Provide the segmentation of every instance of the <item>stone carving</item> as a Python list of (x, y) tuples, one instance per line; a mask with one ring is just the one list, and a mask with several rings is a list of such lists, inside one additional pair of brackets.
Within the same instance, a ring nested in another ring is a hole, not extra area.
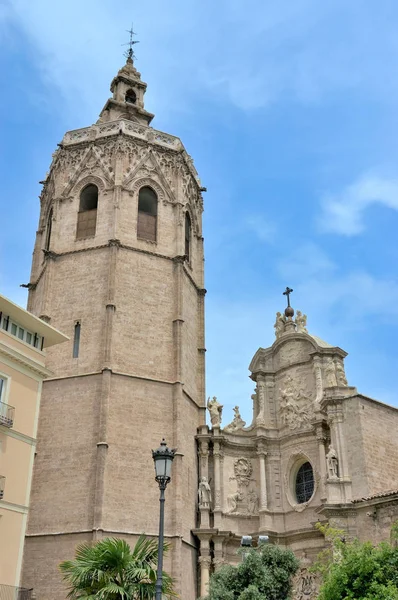
[(348, 386), (348, 383), (346, 377), (343, 363), (339, 361), (335, 363), (336, 375), (337, 381), (337, 385), (343, 387)]
[(296, 390), (291, 377), (287, 376), (285, 384), (285, 388), (281, 390), (280, 413), (282, 423), (292, 429), (297, 429), (310, 421), (310, 405), (311, 401), (303, 391), (304, 390)]
[(297, 310), (297, 314), (295, 320), (296, 327), (296, 331), (299, 333), (308, 333), (308, 331), (306, 327), (307, 321), (307, 315), (303, 314), (300, 310)]
[(315, 575), (306, 568), (301, 569), (297, 578), (297, 582), (294, 595), (294, 600), (315, 600), (317, 596), (317, 588)]
[(333, 358), (328, 358), (325, 367), (325, 371), (326, 387), (333, 387), (337, 386), (337, 382), (336, 375), (335, 365), (332, 359)]
[(328, 475), (328, 479), (337, 479), (338, 477), (338, 459), (337, 454), (335, 450), (330, 443), (329, 448), (329, 450), (326, 456)]
[(208, 397), (207, 407), (210, 415), (211, 423), (213, 427), (220, 427), (222, 416), (222, 412), (223, 406), (218, 402), (215, 396), (211, 400)]
[(237, 511), (238, 505), (239, 502), (243, 501), (244, 497), (243, 493), (239, 490), (227, 496), (228, 513), (233, 513)]
[(276, 321), (274, 325), (275, 331), (275, 335), (277, 339), (281, 337), (281, 336), (284, 332), (285, 329), (286, 317), (279, 312), (277, 312), (276, 315)]
[(198, 486), (198, 490), (199, 508), (210, 508), (212, 499), (211, 489), (206, 477), (202, 476)]
[(234, 410), (234, 417), (232, 422), (224, 428), (224, 431), (230, 433), (234, 432), (243, 428), (246, 424), (246, 423), (241, 417), (238, 406), (235, 406), (233, 410)]
[(255, 490), (252, 490), (248, 492), (247, 501), (247, 507), (248, 513), (253, 515), (258, 513), (258, 496)]
[(251, 461), (245, 458), (240, 458), (235, 460), (234, 467), (235, 477), (237, 481), (239, 486), (249, 486), (250, 480), (253, 470), (252, 466)]

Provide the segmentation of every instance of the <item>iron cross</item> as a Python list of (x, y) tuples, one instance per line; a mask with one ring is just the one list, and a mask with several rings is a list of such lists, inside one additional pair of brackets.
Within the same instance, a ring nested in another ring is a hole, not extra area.
[(287, 296), (287, 304), (289, 308), (290, 306), (290, 295), (293, 291), (294, 290), (286, 286), (286, 290), (283, 293), (283, 295)]
[(130, 46), (128, 50), (126, 50), (125, 55), (127, 58), (134, 59), (136, 58), (134, 54), (133, 47), (136, 44), (140, 42), (137, 40), (133, 40), (133, 36), (137, 34), (133, 31), (133, 25), (132, 25), (130, 30), (126, 30), (128, 31), (126, 32), (130, 34), (130, 39), (128, 43), (122, 45), (126, 46)]

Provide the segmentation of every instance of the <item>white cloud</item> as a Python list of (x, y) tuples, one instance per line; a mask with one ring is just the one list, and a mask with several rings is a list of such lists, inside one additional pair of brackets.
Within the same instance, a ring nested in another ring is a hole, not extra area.
[(270, 243), (274, 242), (277, 232), (277, 227), (275, 223), (271, 221), (260, 215), (256, 217), (250, 217), (246, 219), (246, 224), (248, 229), (252, 231), (261, 242)]
[[(109, 0), (60, 0), (56, 2), (48, 0), (13, 0), (8, 10), (0, 10), (0, 19), (10, 21), (10, 13), (15, 23), (25, 31), (37, 50), (31, 57), (40, 65), (46, 85), (59, 87), (67, 99), (78, 94), (83, 109), (95, 101), (102, 105), (106, 98), (107, 86), (122, 60), (121, 45), (132, 16), (141, 41), (137, 50), (139, 67), (150, 84), (148, 95), (156, 112), (160, 106), (172, 111), (188, 105), (187, 95), (212, 94), (245, 110), (261, 108), (280, 99), (305, 103), (318, 101), (336, 91), (359, 89), (373, 97), (377, 94), (389, 102), (398, 95), (398, 86), (391, 75), (398, 58), (398, 47), (395, 43), (394, 19), (384, 18), (377, 7), (367, 8), (355, 2), (349, 5), (343, 0), (324, 1), (308, 0), (262, 2), (257, 0), (242, 3), (236, 0), (204, 1), (196, 3), (179, 0), (167, 4), (162, 0), (148, 0), (144, 3), (135, 3), (133, 16), (130, 1), (119, 0), (117, 11)], [(374, 27), (375, 16), (380, 20), (379, 29)]]
[(359, 235), (364, 229), (364, 213), (371, 204), (380, 204), (398, 211), (398, 179), (390, 179), (372, 175), (363, 175), (359, 180), (348, 186), (338, 193), (334, 194), (329, 193), (325, 194), (321, 201), (322, 211), (318, 221), (320, 229), (325, 232), (330, 232), (350, 236)]

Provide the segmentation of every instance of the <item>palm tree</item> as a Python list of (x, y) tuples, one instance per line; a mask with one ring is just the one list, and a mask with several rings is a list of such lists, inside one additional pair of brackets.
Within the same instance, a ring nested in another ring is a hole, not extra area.
[[(152, 600), (155, 596), (156, 570), (158, 550), (158, 544), (156, 540), (146, 538), (142, 534), (132, 550), (124, 540), (115, 538), (105, 538), (93, 544), (85, 543), (78, 545), (75, 552), (75, 559), (71, 561), (65, 561), (60, 564), (60, 569), (70, 589), (68, 597), (74, 600), (80, 599), (91, 600)], [(163, 594), (170, 598), (175, 597), (172, 587), (173, 581), (169, 575), (163, 572)], [(165, 544), (165, 551), (169, 546)]]

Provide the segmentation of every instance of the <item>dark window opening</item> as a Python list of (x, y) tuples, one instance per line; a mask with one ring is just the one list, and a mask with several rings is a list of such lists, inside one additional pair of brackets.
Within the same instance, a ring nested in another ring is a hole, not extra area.
[(74, 331), (73, 354), (73, 358), (78, 358), (79, 354), (80, 339), (80, 335), (81, 327), (80, 322), (76, 322), (75, 324)]
[(49, 250), (50, 246), (52, 229), (53, 209), (51, 209), (47, 220), (46, 234), (45, 243), (45, 250)]
[(80, 201), (77, 225), (76, 239), (81, 239), (95, 236), (96, 230), (97, 211), (98, 201), (98, 188), (93, 184), (88, 184), (82, 191), (80, 195)]
[(157, 231), (157, 211), (158, 201), (156, 193), (149, 187), (147, 186), (140, 189), (139, 193), (138, 206), (137, 237), (143, 239), (151, 241), (156, 241)]
[(295, 485), (295, 490), (297, 502), (301, 504), (309, 501), (313, 494), (314, 490), (314, 475), (312, 467), (310, 463), (306, 461), (300, 468), (297, 473)]
[(190, 253), (191, 247), (191, 221), (190, 216), (188, 212), (186, 212), (185, 217), (185, 255), (188, 261), (190, 261), (191, 257), (191, 251)]
[(133, 89), (129, 89), (126, 93), (125, 97), (125, 101), (128, 103), (135, 104), (137, 99), (136, 94)]

